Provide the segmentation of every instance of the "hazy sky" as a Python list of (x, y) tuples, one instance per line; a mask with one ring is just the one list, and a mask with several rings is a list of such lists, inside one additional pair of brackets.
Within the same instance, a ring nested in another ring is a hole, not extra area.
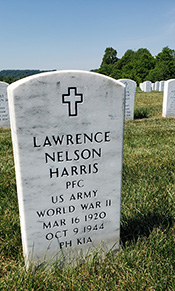
[(59, 70), (68, 69), (74, 69), (87, 70), (99, 68), (106, 47), (112, 47), (117, 50), (117, 55), (120, 59), (128, 49), (136, 50), (139, 48), (146, 48), (150, 51), (152, 55), (157, 55), (166, 46), (175, 50), (175, 0), (145, 0), (147, 1), (135, 0), (131, 1), (127, 0), (34, 0), (0, 0), (0, 70), (5, 69), (37, 69), (44, 70), (55, 69)]

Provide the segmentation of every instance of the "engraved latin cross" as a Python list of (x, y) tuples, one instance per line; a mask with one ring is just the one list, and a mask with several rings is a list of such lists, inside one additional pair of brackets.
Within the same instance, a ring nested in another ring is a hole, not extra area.
[(83, 101), (83, 94), (78, 94), (77, 91), (77, 87), (68, 87), (68, 94), (63, 94), (62, 97), (62, 103), (66, 103), (68, 104), (68, 108), (69, 116), (77, 116), (78, 112), (78, 103), (82, 103)]

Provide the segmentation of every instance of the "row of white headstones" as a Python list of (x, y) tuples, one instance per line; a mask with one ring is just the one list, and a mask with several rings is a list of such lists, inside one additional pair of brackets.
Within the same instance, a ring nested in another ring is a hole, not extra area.
[(162, 116), (165, 117), (175, 117), (175, 79), (169, 79), (171, 80), (163, 81), (157, 81), (154, 83), (153, 83), (150, 81), (146, 81), (142, 83), (139, 84), (140, 89), (145, 92), (150, 92), (155, 90), (158, 91), (163, 92), (163, 99)]
[[(163, 99), (162, 117), (175, 117), (175, 79), (170, 79), (172, 80), (164, 81), (158, 81), (154, 83), (147, 81), (144, 82), (139, 84), (140, 89), (145, 92), (150, 92), (156, 90), (162, 92), (164, 92)], [(125, 86), (125, 120), (133, 120), (134, 118), (134, 109), (135, 95), (136, 87), (137, 85), (135, 81), (128, 79), (119, 79), (118, 81), (122, 82)], [(10, 127), (9, 111), (8, 107), (7, 88), (9, 84), (8, 84), (4, 82), (0, 82), (0, 127)]]
[[(1, 113), (5, 114), (6, 90), (8, 97), (10, 121), (14, 155), (18, 197), (23, 251), (27, 268), (30, 264), (39, 265), (44, 261), (48, 263), (58, 258), (65, 262), (76, 257), (80, 253), (85, 255), (92, 249), (101, 247), (106, 251), (119, 248), (120, 232), (120, 212), (122, 171), (124, 124), (124, 119), (133, 119), (136, 82), (126, 79), (117, 80), (95, 73), (80, 71), (58, 71), (56, 72), (44, 73), (22, 79), (10, 85), (0, 82), (4, 89), (1, 94)], [(167, 81), (168, 87), (175, 91), (175, 80)], [(175, 105), (175, 92), (173, 99)]]
[(150, 81), (146, 81), (144, 82), (139, 84), (140, 89), (145, 92), (151, 92), (151, 90), (155, 91), (154, 90), (162, 92), (164, 91), (164, 86), (166, 81), (157, 81), (154, 83), (153, 83)]

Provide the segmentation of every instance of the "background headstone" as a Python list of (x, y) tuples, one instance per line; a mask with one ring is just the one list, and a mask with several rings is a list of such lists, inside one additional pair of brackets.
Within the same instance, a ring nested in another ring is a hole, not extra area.
[(159, 91), (159, 81), (156, 81), (155, 84), (155, 90)]
[(143, 87), (144, 87), (143, 83), (140, 83), (139, 86), (142, 91), (143, 91)]
[(165, 81), (164, 86), (163, 106), (162, 115), (164, 117), (175, 117), (175, 79), (171, 79), (167, 81)]
[(128, 79), (119, 79), (118, 81), (122, 82), (126, 87), (125, 96), (125, 120), (133, 120), (134, 118), (134, 105), (135, 99), (136, 83), (135, 81)]
[(5, 128), (9, 128), (10, 126), (9, 112), (8, 103), (7, 92), (7, 88), (9, 84), (4, 82), (0, 82), (0, 127)]
[(159, 84), (159, 91), (162, 92), (164, 91), (164, 85), (165, 81), (160, 81)]
[(145, 92), (151, 92), (151, 83), (152, 85), (151, 81), (146, 81), (142, 83), (144, 85), (142, 85), (144, 93)]
[(92, 248), (102, 246), (107, 250), (111, 248), (118, 249), (120, 233), (120, 211), (123, 139), (124, 121), (124, 85), (113, 79), (99, 74), (80, 71), (57, 71), (59, 72), (43, 73), (18, 81), (9, 86), (8, 93), (12, 135), (16, 173), (23, 248), (27, 267), (31, 262), (37, 265), (44, 261), (50, 261), (61, 256), (65, 259), (73, 253), (75, 255), (81, 251), (83, 255)]
[(155, 89), (155, 83), (151, 83), (153, 84), (151, 85), (153, 92)]

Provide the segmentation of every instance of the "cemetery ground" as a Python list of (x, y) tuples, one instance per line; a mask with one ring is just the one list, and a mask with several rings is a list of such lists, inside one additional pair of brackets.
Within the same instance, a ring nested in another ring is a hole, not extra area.
[(40, 268), (35, 270), (31, 268), (26, 272), (22, 252), (17, 196), (10, 129), (0, 129), (0, 214), (0, 290), (109, 290), (175, 290), (175, 227), (174, 223), (175, 211), (175, 157), (174, 153), (175, 147), (175, 119), (162, 117), (162, 110), (163, 92), (157, 92), (145, 93), (138, 90), (136, 94), (135, 106), (137, 119), (125, 122), (123, 166), (123, 176), (121, 210), (121, 248), (116, 254), (110, 252), (103, 258), (101, 250), (96, 250), (90, 260), (88, 256), (85, 260), (78, 262), (77, 266), (73, 268), (69, 265), (61, 268), (55, 264), (51, 270)]

